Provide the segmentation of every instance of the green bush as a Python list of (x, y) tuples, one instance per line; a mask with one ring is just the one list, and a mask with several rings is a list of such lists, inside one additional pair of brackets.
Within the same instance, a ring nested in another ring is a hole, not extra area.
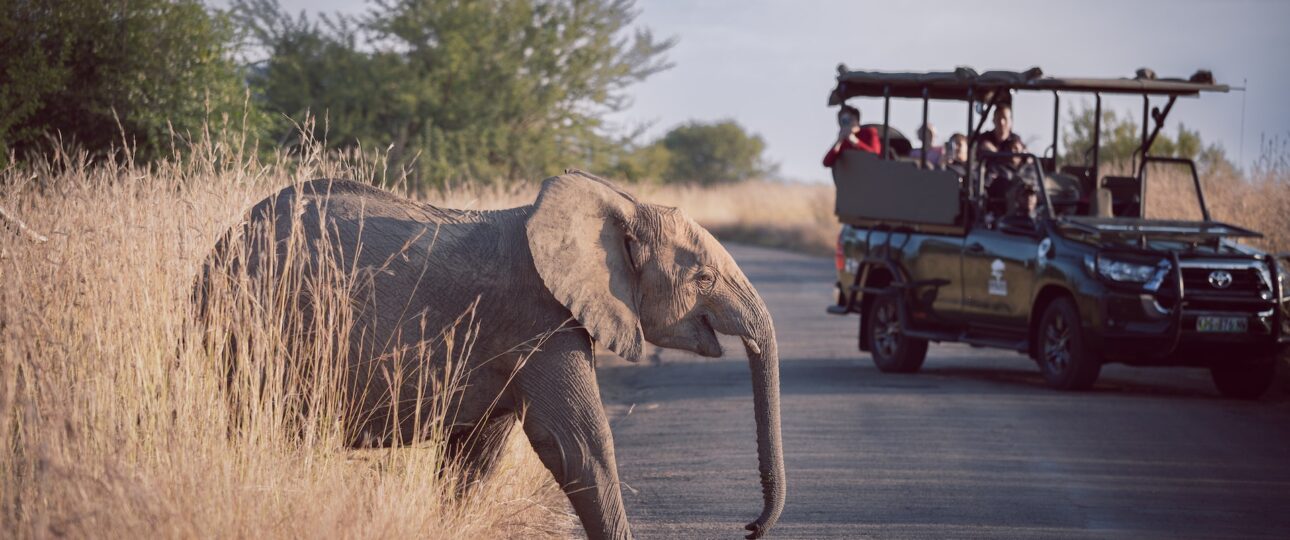
[(218, 122), (231, 115), (240, 123), (246, 99), (242, 75), (229, 57), (233, 29), (226, 17), (208, 10), (198, 0), (9, 0), (0, 6), (0, 146), (6, 159), (11, 152), (19, 156), (45, 148), (53, 138), (98, 154), (114, 148), (133, 147), (136, 157), (147, 159), (170, 150), (172, 132), (182, 138), (200, 131), (209, 118)]
[(774, 168), (763, 160), (765, 141), (758, 135), (750, 134), (732, 119), (713, 123), (691, 122), (672, 129), (659, 142), (670, 154), (668, 177), (671, 181), (694, 182), (705, 185), (739, 181), (771, 174)]

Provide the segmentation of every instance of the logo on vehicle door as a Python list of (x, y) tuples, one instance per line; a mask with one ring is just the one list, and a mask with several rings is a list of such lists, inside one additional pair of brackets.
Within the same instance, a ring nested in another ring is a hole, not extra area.
[(1005, 270), (1005, 263), (1000, 259), (995, 259), (991, 264), (991, 276), (988, 283), (988, 295), (1007, 296), (1007, 283), (1003, 278)]
[(1208, 281), (1214, 288), (1223, 289), (1227, 288), (1233, 283), (1233, 277), (1230, 272), (1222, 270), (1217, 270), (1210, 273), (1208, 277)]

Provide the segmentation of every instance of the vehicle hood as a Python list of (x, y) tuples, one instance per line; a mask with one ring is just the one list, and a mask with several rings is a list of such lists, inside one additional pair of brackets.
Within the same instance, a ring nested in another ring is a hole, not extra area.
[(1127, 244), (1164, 251), (1255, 254), (1257, 250), (1225, 240), (1239, 238), (1261, 238), (1262, 234), (1229, 224), (1215, 221), (1152, 220), (1136, 218), (1110, 218), (1075, 216), (1063, 216), (1057, 220), (1057, 226), (1063, 233), (1088, 236), (1094, 241), (1101, 244)]

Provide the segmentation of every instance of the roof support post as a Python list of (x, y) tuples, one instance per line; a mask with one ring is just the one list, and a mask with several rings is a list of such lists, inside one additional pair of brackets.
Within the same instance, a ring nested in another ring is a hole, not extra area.
[(1141, 154), (1145, 159), (1149, 149), (1147, 146), (1148, 138), (1149, 104), (1150, 100), (1150, 96), (1146, 94), (1143, 94), (1143, 102), (1142, 135), (1141, 144), (1140, 148)]
[[(1163, 126), (1164, 122), (1177, 99), (1177, 95), (1171, 95), (1163, 111), (1156, 109), (1151, 115), (1155, 123), (1154, 128), (1148, 137), (1145, 126), (1147, 120), (1144, 116), (1144, 140), (1141, 147), (1142, 157), (1142, 162), (1138, 172), (1140, 192), (1139, 196), (1144, 208), (1142, 213), (1145, 218), (1146, 184), (1146, 171), (1148, 156), (1148, 150), (1153, 144)], [(1191, 167), (1203, 213), (1207, 222), (1210, 218), (1204, 202), (1204, 198), (1194, 164), (1187, 160)], [(1148, 98), (1144, 94), (1144, 112), (1147, 106), (1146, 102)]]
[(1053, 139), (1052, 145), (1053, 153), (1053, 172), (1059, 171), (1059, 127), (1060, 99), (1058, 91), (1053, 91), (1054, 100), (1053, 127), (1052, 133)]
[(1101, 92), (1095, 92), (1095, 113), (1093, 131), (1093, 146), (1092, 150), (1093, 154), (1092, 165), (1093, 181), (1095, 186), (1100, 187), (1100, 134), (1102, 111)]
[(922, 124), (919, 131), (919, 136), (922, 141), (922, 147), (920, 161), (920, 168), (927, 169), (927, 155), (929, 150), (928, 145), (930, 137), (930, 131), (928, 125), (929, 91), (927, 87), (923, 87), (923, 93)]
[(1146, 154), (1146, 149), (1153, 145), (1154, 141), (1163, 127), (1166, 118), (1177, 100), (1177, 96), (1171, 95), (1163, 111), (1157, 111), (1152, 114), (1155, 125), (1151, 133), (1147, 138), (1144, 144), (1144, 157)]
[(886, 85), (884, 88), (883, 128), (882, 139), (882, 146), (881, 150), (883, 159), (887, 159), (888, 154), (890, 150), (889, 141), (890, 100), (890, 86)]
[(976, 186), (971, 184), (972, 172), (975, 166), (975, 150), (974, 146), (975, 142), (975, 138), (972, 132), (972, 128), (975, 123), (974, 118), (974, 88), (970, 85), (967, 91), (967, 129), (964, 144), (968, 146), (967, 179), (969, 183), (969, 197), (976, 197)]
[[(1143, 93), (1143, 102), (1142, 137), (1138, 151), (1133, 154), (1132, 166), (1138, 171), (1139, 199), (1142, 203), (1143, 207), (1140, 217), (1145, 217), (1146, 185), (1146, 178), (1145, 171), (1149, 149), (1149, 145), (1154, 141), (1149, 141), (1148, 130), (1149, 109), (1150, 103), (1150, 95)], [(1136, 160), (1137, 160), (1140, 154), (1142, 160), (1140, 168)]]
[(990, 100), (986, 104), (986, 106), (983, 111), (981, 119), (977, 122), (974, 129), (970, 126), (970, 132), (969, 136), (975, 139), (979, 134), (983, 128), (986, 121), (994, 110), (995, 105), (998, 100), (999, 92), (996, 90), (991, 96)]

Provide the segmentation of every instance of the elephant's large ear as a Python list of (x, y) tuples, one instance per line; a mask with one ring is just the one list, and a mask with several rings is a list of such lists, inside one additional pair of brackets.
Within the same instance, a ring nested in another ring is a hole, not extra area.
[(628, 242), (634, 241), (630, 232), (637, 208), (636, 201), (604, 180), (579, 171), (569, 171), (563, 175), (545, 179), (533, 211), (527, 222), (527, 238), (536, 269), (549, 291), (566, 306), (597, 342), (630, 361), (639, 361), (643, 353), (644, 338), (638, 315), (638, 277), (629, 253)]

